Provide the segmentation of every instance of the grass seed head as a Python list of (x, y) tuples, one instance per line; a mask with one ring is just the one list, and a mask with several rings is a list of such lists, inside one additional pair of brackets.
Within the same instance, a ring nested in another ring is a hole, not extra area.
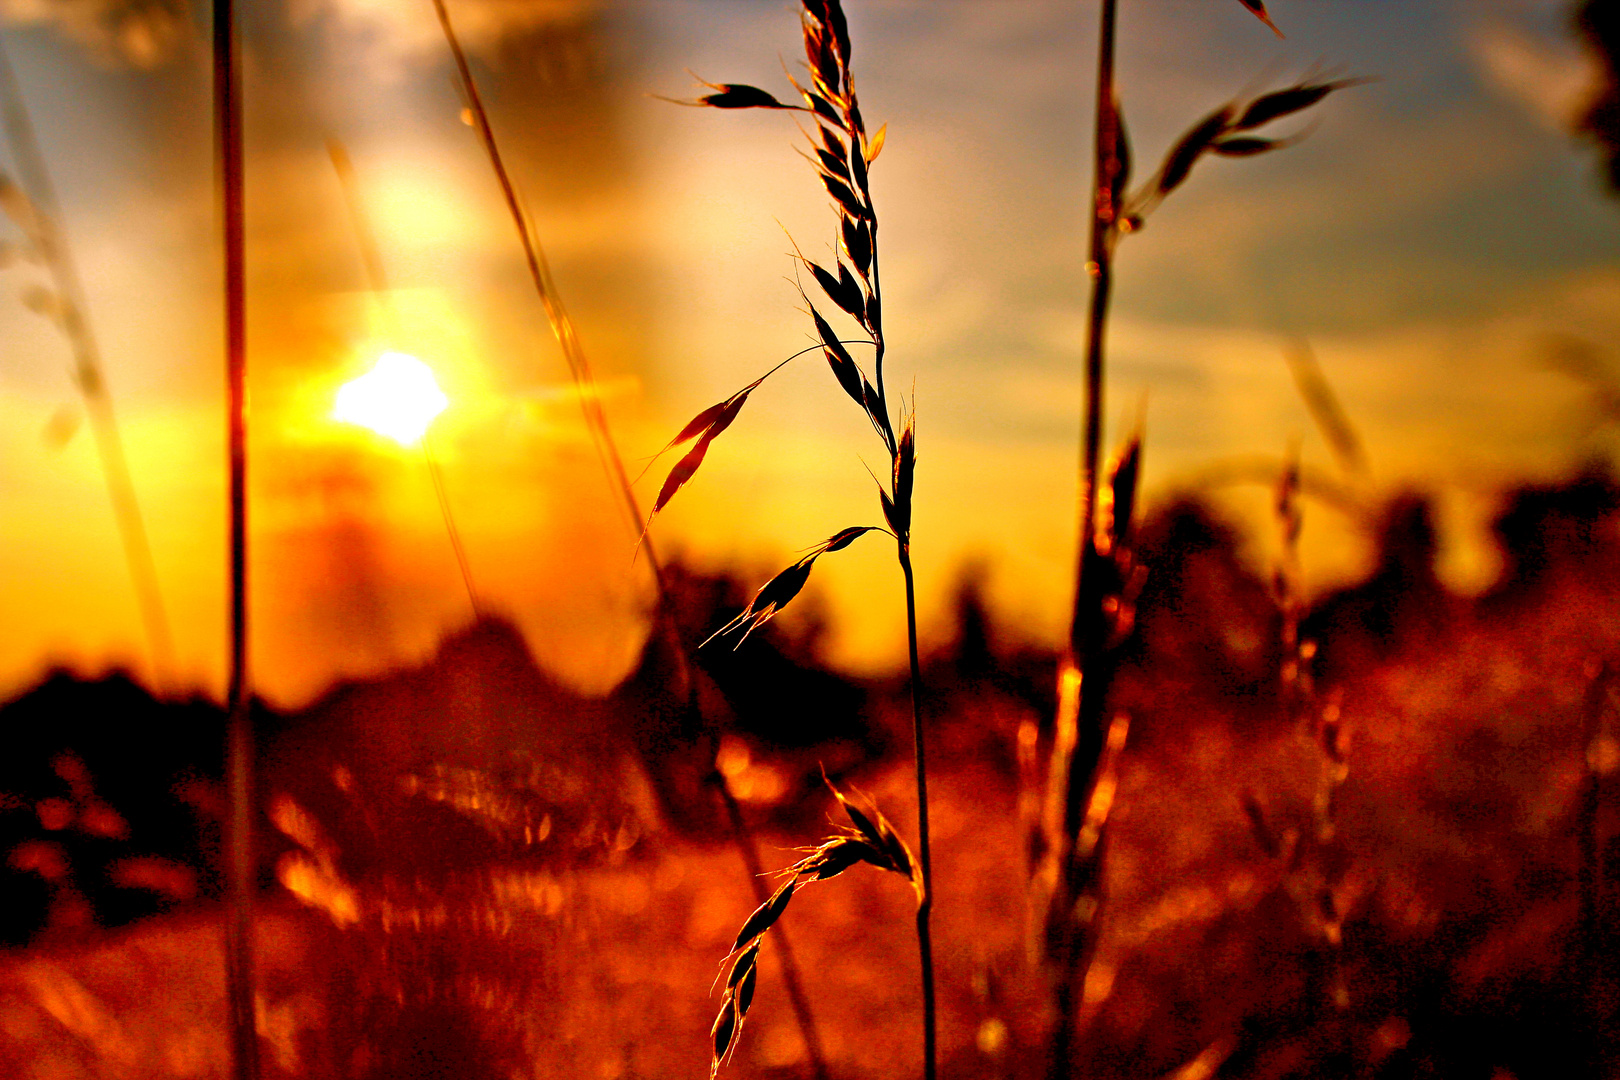
[(711, 107), (729, 109), (761, 108), (776, 109), (794, 109), (795, 107), (783, 103), (764, 90), (746, 84), (720, 84), (715, 87), (716, 92), (699, 98), (698, 104)]
[(1270, 18), (1266, 10), (1263, 0), (1239, 0), (1240, 4), (1258, 18), (1280, 38), (1284, 36), (1281, 31)]

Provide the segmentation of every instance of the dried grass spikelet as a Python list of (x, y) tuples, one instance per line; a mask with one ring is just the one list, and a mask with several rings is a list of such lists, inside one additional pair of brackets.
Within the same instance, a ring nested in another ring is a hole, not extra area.
[(1239, 0), (1240, 4), (1258, 18), (1280, 38), (1284, 36), (1281, 31), (1270, 18), (1266, 10), (1263, 0)]
[(920, 899), (923, 888), (917, 863), (905, 841), (870, 801), (865, 809), (856, 805), (828, 780), (827, 785), (850, 821), (816, 847), (806, 849), (805, 857), (780, 872), (787, 880), (744, 921), (728, 956), (731, 966), (727, 976), (721, 1006), (711, 1031), (713, 1042), (711, 1078), (715, 1076), (724, 1060), (733, 1052), (755, 994), (759, 956), (765, 934), (780, 920), (797, 889), (809, 883), (831, 879), (862, 863), (907, 877)]
[[(1125, 234), (1140, 229), (1147, 215), (1187, 180), (1196, 164), (1207, 155), (1235, 158), (1252, 157), (1294, 145), (1304, 137), (1302, 132), (1273, 138), (1249, 134), (1278, 120), (1310, 109), (1336, 91), (1370, 82), (1366, 78), (1318, 79), (1307, 77), (1294, 85), (1264, 94), (1251, 100), (1229, 102), (1205, 117), (1172, 145), (1155, 174), (1141, 188), (1118, 203), (1123, 212), (1117, 224)], [(1126, 153), (1123, 124), (1119, 127), (1122, 159)], [(1250, 8), (1264, 19), (1263, 9), (1257, 4)], [(1122, 186), (1125, 166), (1121, 165), (1118, 186)]]
[(861, 536), (872, 531), (887, 532), (878, 526), (857, 526), (844, 529), (814, 547), (799, 560), (782, 571), (761, 587), (744, 611), (712, 634), (702, 645), (739, 630), (738, 646), (756, 629), (772, 618), (799, 593), (807, 582), (816, 559), (825, 554), (842, 550)]

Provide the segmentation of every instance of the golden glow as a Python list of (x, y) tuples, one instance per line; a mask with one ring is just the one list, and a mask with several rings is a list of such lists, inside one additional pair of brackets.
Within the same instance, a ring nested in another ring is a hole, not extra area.
[(433, 421), (448, 405), (448, 400), (437, 384), (431, 369), (419, 359), (399, 352), (385, 352), (372, 370), (340, 387), (332, 414), (334, 419), (362, 426), (394, 439), (403, 446), (413, 445), (421, 439)]

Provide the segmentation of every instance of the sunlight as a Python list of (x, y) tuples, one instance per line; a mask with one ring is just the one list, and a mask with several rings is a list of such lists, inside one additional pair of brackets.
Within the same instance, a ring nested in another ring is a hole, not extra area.
[(413, 445), (421, 439), (433, 421), (448, 405), (448, 399), (440, 389), (430, 368), (419, 359), (399, 352), (385, 352), (371, 371), (342, 385), (338, 391), (332, 415), (334, 419), (365, 427), (395, 440), (403, 446)]

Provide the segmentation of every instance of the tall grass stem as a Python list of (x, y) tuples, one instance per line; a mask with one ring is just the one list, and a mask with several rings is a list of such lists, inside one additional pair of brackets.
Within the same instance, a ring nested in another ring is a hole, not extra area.
[(248, 643), (247, 424), (243, 119), (240, 52), (233, 0), (213, 0), (213, 91), (223, 232), (225, 345), (228, 389), (227, 430), (229, 480), (228, 543), (231, 606), (227, 746), (228, 827), (227, 832), (229, 911), (226, 940), (227, 1010), (233, 1080), (258, 1080), (259, 1068), (254, 1001), (253, 905), (254, 857), (252, 842), (253, 741)]
[[(1085, 393), (1080, 470), (1080, 519), (1075, 587), (1068, 652), (1059, 677), (1079, 678), (1072, 700), (1074, 731), (1066, 736), (1080, 746), (1097, 741), (1094, 733), (1081, 730), (1101, 709), (1085, 698), (1097, 696), (1104, 688), (1096, 685), (1102, 648), (1100, 564), (1096, 556), (1099, 466), (1104, 400), (1104, 365), (1106, 326), (1111, 296), (1113, 231), (1120, 208), (1114, 204), (1119, 156), (1120, 125), (1114, 76), (1117, 0), (1103, 0), (1100, 13), (1095, 111), (1093, 202), (1087, 270), (1091, 283), (1086, 328)], [(1059, 934), (1064, 944), (1057, 959), (1055, 998), (1057, 1015), (1048, 1064), (1049, 1080), (1071, 1077), (1078, 1012), (1091, 951), (1087, 943), (1076, 941), (1070, 908), (1076, 899), (1070, 887), (1076, 876), (1077, 836), (1094, 775), (1095, 754), (1083, 752), (1071, 754), (1063, 783), (1065, 819), (1062, 833), (1063, 855), (1054, 886), (1065, 902), (1057, 917), (1066, 921)]]
[(921, 710), (921, 667), (919, 657), (914, 580), (908, 541), (900, 541), (898, 555), (905, 582), (918, 817), (919, 851), (922, 885), (916, 916), (916, 924), (919, 946), (924, 1017), (924, 1080), (935, 1080), (937, 1065), (937, 1037), (936, 998), (931, 930), (931, 916), (933, 901), (926, 759), (926, 743)]
[[(638, 535), (654, 581), (655, 594), (654, 632), (662, 637), (666, 650), (677, 667), (677, 691), (690, 720), (701, 728), (703, 721), (692, 660), (681, 637), (669, 598), (666, 575), (626, 467), (614, 439), (594, 374), (573, 322), (556, 289), (546, 257), (508, 171), (468, 61), (443, 0), (431, 0), (453, 58), (470, 113), (518, 234), (531, 281), (569, 368), (580, 407), (609, 480), (618, 493), (631, 530)], [(826, 1080), (827, 1072), (819, 1034), (792, 950), (783, 935), (780, 953), (793, 1007), (817, 1080)], [(726, 784), (716, 769), (714, 782), (730, 821), (739, 851), (757, 889), (763, 886), (757, 843)]]
[(483, 618), (483, 612), (475, 585), (468, 556), (453, 515), (440, 465), (432, 445), (430, 435), (425, 431), (420, 442), (423, 458), (432, 483), (446, 531), (475, 620)]

